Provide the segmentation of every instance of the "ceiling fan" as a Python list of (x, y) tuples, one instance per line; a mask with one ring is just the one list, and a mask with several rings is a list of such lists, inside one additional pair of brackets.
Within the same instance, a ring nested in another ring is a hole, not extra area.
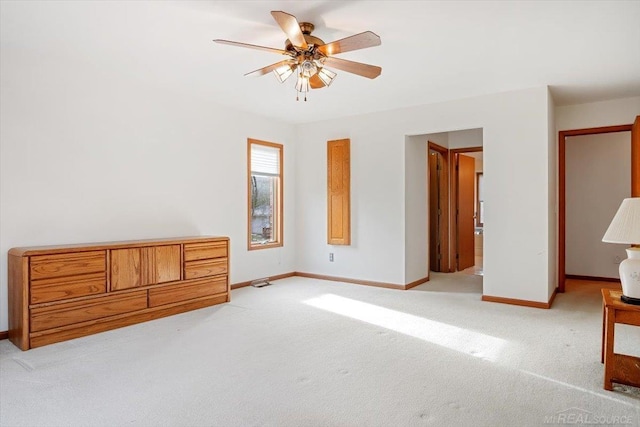
[(332, 55), (380, 45), (381, 41), (379, 36), (372, 32), (368, 31), (325, 44), (322, 40), (310, 34), (314, 29), (314, 25), (307, 22), (298, 23), (296, 17), (283, 11), (272, 11), (271, 13), (275, 20), (288, 37), (285, 42), (285, 50), (219, 39), (213, 41), (218, 43), (266, 51), (283, 55), (289, 58), (251, 72), (244, 75), (264, 75), (273, 72), (281, 83), (296, 72), (297, 76), (296, 88), (297, 94), (304, 93), (304, 100), (307, 100), (306, 96), (309, 89), (318, 89), (330, 85), (337, 74), (325, 67), (327, 66), (372, 79), (381, 75), (382, 67), (336, 58)]

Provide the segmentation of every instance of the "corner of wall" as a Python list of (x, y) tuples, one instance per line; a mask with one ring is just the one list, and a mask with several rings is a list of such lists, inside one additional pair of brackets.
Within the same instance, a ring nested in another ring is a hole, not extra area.
[(428, 218), (427, 195), (427, 138), (423, 135), (417, 136), (405, 136), (404, 151), (404, 222), (404, 284), (409, 283), (428, 276), (428, 256), (427, 224)]
[(557, 286), (558, 254), (558, 155), (557, 135), (555, 121), (555, 103), (550, 88), (547, 87), (548, 150), (548, 237), (548, 298), (551, 298)]

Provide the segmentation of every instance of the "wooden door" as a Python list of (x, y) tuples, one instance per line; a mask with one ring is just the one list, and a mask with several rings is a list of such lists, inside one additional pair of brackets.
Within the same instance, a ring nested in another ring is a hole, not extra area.
[(440, 230), (440, 209), (439, 200), (440, 196), (439, 187), (439, 175), (438, 173), (439, 153), (430, 150), (428, 157), (429, 157), (429, 234), (429, 263), (431, 271), (441, 272), (441, 264), (440, 262), (441, 256), (440, 252), (441, 242), (439, 230)]
[(429, 270), (439, 272), (453, 272), (455, 267), (449, 260), (454, 258), (449, 252), (454, 246), (449, 244), (450, 220), (449, 200), (450, 194), (449, 183), (450, 179), (449, 160), (449, 150), (431, 141), (428, 141), (429, 197)]
[(475, 219), (474, 187), (475, 181), (475, 158), (461, 154), (457, 154), (456, 159), (457, 205), (457, 269), (460, 271), (473, 266), (475, 263), (475, 241), (474, 243)]
[(125, 289), (142, 286), (141, 251), (140, 247), (131, 249), (122, 249), (112, 250), (110, 254), (111, 260), (111, 291)]

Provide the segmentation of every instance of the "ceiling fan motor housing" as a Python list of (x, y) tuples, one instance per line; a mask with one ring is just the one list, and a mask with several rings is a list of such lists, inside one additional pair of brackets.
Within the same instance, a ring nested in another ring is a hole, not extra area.
[[(304, 22), (299, 24), (305, 40), (308, 45), (315, 47), (320, 46), (325, 44), (323, 40), (311, 35), (311, 33), (315, 27), (312, 23)], [(295, 53), (297, 51), (288, 38), (285, 42), (285, 50)]]

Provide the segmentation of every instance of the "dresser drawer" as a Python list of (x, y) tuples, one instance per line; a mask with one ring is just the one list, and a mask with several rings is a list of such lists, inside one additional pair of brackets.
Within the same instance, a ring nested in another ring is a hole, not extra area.
[(221, 242), (191, 243), (184, 245), (184, 261), (193, 261), (213, 258), (228, 257), (227, 241), (223, 241)]
[(106, 271), (106, 251), (88, 251), (63, 254), (32, 256), (30, 259), (30, 280), (36, 280), (79, 275)]
[(197, 298), (227, 292), (228, 288), (227, 281), (227, 276), (208, 279), (201, 279), (190, 283), (151, 289), (149, 291), (149, 307), (153, 307)]
[(102, 272), (69, 277), (59, 277), (32, 281), (30, 296), (30, 303), (35, 304), (77, 297), (103, 293), (106, 293), (106, 272)]
[(184, 279), (193, 279), (202, 277), (219, 275), (227, 273), (227, 258), (219, 258), (215, 259), (208, 259), (196, 261), (185, 262)]
[(35, 332), (82, 322), (112, 316), (119, 314), (131, 312), (147, 308), (147, 290), (141, 290), (125, 294), (111, 295), (89, 301), (81, 301), (66, 303), (43, 307), (33, 308), (30, 310), (31, 324), (31, 332)]

